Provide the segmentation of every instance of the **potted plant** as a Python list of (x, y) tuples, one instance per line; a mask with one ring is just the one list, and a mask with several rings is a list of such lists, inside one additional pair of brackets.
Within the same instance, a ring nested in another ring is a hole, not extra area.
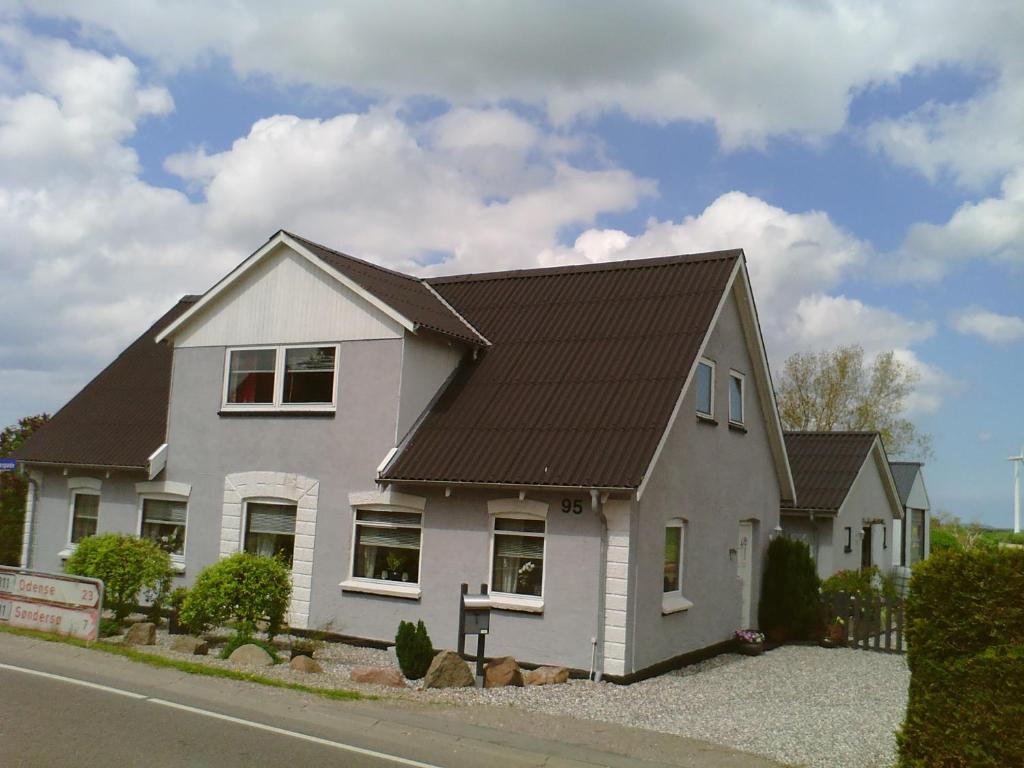
[(762, 654), (764, 650), (764, 642), (765, 638), (764, 634), (759, 631), (750, 629), (737, 629), (734, 634), (738, 652), (743, 655), (754, 656)]
[(399, 573), (401, 569), (403, 560), (396, 552), (390, 552), (385, 556), (387, 569), (383, 578), (388, 579), (389, 575), (396, 580), (399, 578)]
[(841, 616), (836, 616), (832, 621), (827, 624), (825, 637), (820, 642), (821, 647), (837, 647), (845, 644), (846, 636), (845, 625), (845, 621)]

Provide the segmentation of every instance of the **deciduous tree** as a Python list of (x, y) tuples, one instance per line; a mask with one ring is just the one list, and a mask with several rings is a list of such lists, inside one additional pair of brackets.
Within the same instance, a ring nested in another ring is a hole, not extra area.
[(855, 344), (824, 351), (797, 353), (786, 359), (777, 391), (780, 414), (784, 428), (791, 430), (828, 431), (879, 431), (889, 456), (924, 458), (931, 456), (930, 436), (920, 433), (905, 415), (905, 403), (919, 382), (919, 374), (898, 359), (892, 351), (878, 354), (870, 363), (866, 363), (863, 349)]
[[(13, 472), (0, 473), (0, 565), (18, 565), (20, 557), (27, 480)], [(29, 436), (49, 420), (49, 415), (44, 413), (19, 419), (17, 424), (6, 427), (0, 434), (0, 458), (8, 457), (29, 438)]]

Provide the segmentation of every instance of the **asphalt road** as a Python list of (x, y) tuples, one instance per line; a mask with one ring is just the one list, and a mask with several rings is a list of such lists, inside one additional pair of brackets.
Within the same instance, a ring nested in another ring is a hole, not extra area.
[(337, 701), (294, 691), (152, 667), (98, 651), (0, 633), (0, 765), (54, 768), (100, 766), (159, 768), (166, 766), (271, 766), (293, 768), (310, 765), (361, 768), (586, 768), (601, 766), (619, 768), (778, 768), (773, 761), (704, 742), (614, 725), (494, 707), (442, 707), (390, 700)]
[(110, 692), (0, 669), (0, 763), (8, 768), (46, 766), (123, 766), (221, 768), (276, 766), (341, 765), (356, 768), (391, 768), (395, 761), (353, 753), (328, 745), (315, 743), (156, 703), (150, 699), (133, 699)]

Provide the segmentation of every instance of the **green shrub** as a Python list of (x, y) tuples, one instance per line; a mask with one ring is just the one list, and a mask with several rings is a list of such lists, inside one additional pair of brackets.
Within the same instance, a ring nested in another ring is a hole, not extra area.
[(118, 533), (109, 533), (85, 538), (79, 543), (66, 564), (65, 571), (71, 574), (100, 579), (104, 582), (104, 606), (113, 611), (115, 619), (119, 623), (133, 611), (142, 596), (145, 600), (155, 600), (166, 590), (172, 577), (170, 556), (150, 540)]
[(180, 622), (192, 632), (200, 632), (234, 621), (240, 634), (251, 636), (260, 620), (268, 623), (268, 636), (272, 638), (280, 631), (288, 606), (291, 590), (289, 569), (282, 560), (243, 552), (238, 552), (202, 570), (183, 601), (179, 614)]
[(774, 641), (815, 639), (821, 635), (819, 586), (820, 582), (807, 543), (779, 536), (769, 544), (762, 583), (758, 615), (760, 628)]
[(960, 540), (954, 533), (945, 527), (933, 526), (930, 535), (930, 547), (932, 553), (937, 553), (941, 551), (961, 549), (962, 547)]
[(897, 581), (892, 574), (882, 575), (879, 569), (874, 565), (867, 569), (855, 570), (840, 570), (822, 582), (819, 590), (823, 593), (837, 593), (841, 592), (855, 595), (859, 598), (872, 598), (883, 597), (892, 600), (900, 598), (900, 590)]
[(396, 636), (396, 653), (402, 673), (407, 679), (416, 680), (424, 677), (434, 657), (434, 651), (424, 623), (421, 619), (415, 626), (411, 622), (401, 621)]
[(224, 659), (228, 659), (231, 654), (241, 646), (249, 644), (257, 645), (269, 654), (275, 664), (279, 663), (281, 659), (275, 646), (272, 644), (256, 638), (246, 632), (238, 631), (227, 642), (219, 654), (219, 658)]
[(99, 633), (100, 637), (108, 637), (120, 635), (123, 629), (122, 624), (117, 620), (110, 618), (103, 618), (100, 620)]
[(911, 678), (906, 718), (898, 737), (901, 767), (949, 766), (993, 767), (1024, 764), (1024, 621), (1024, 550), (974, 548), (939, 552), (915, 566), (907, 603), (908, 662)]

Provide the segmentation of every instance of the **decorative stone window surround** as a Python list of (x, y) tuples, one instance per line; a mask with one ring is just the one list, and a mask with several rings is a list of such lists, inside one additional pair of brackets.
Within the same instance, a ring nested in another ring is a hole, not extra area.
[(292, 595), (288, 619), (290, 626), (303, 629), (308, 625), (310, 605), (311, 583), (319, 489), (319, 481), (302, 475), (272, 471), (251, 471), (225, 475), (220, 548), (220, 557), (226, 557), (240, 550), (242, 546), (242, 520), (245, 501), (258, 499), (279, 500), (283, 499), (296, 503), (296, 522), (292, 569)]

